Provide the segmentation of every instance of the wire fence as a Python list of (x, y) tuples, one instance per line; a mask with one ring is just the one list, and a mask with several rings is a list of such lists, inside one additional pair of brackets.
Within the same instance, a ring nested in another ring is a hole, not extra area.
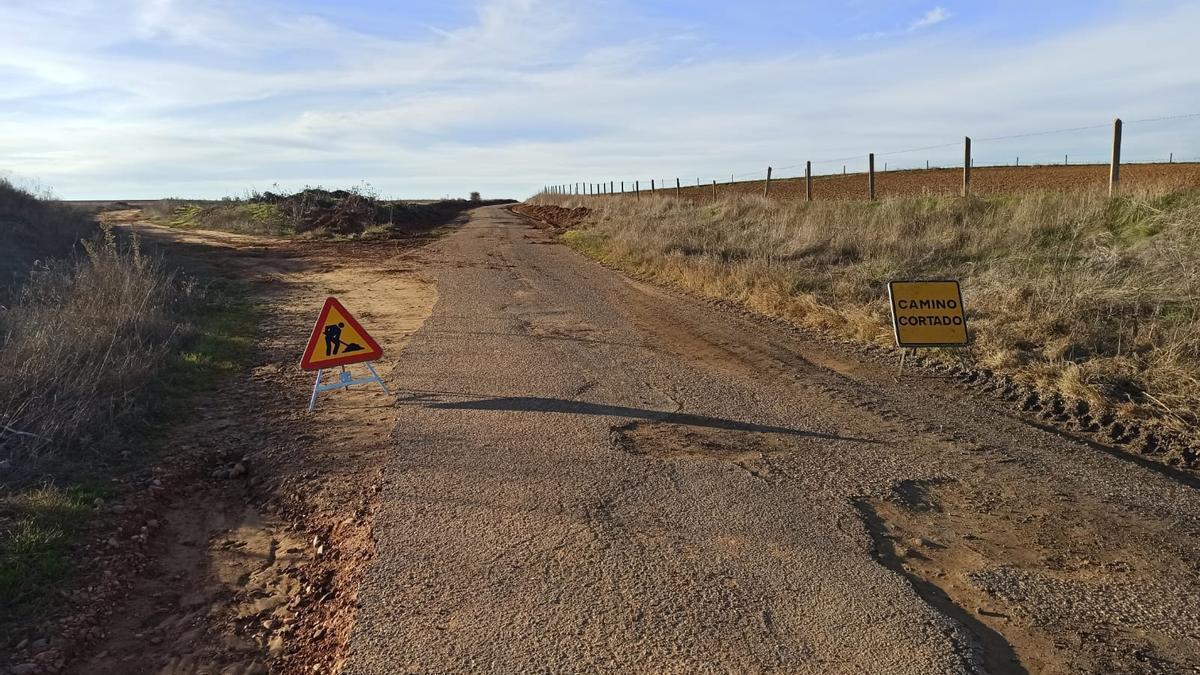
[[(808, 196), (844, 197), (923, 193), (934, 194), (957, 191), (1002, 192), (1021, 189), (1084, 187), (1113, 178), (1117, 181), (1170, 180), (1190, 184), (1200, 183), (1200, 112), (1174, 115), (981, 137), (879, 152), (849, 151), (840, 156), (793, 161), (782, 165), (716, 175), (693, 172), (681, 175), (661, 174), (615, 180), (552, 183), (543, 187), (542, 193), (569, 195), (601, 195), (669, 191), (694, 197), (703, 191), (750, 192), (756, 189), (766, 194), (783, 197), (795, 192), (794, 187), (779, 184), (811, 176), (821, 189), (807, 189)], [(964, 174), (962, 187), (944, 173), (948, 168)], [(857, 181), (856, 188), (837, 184), (839, 175)], [(1020, 174), (987, 169), (1022, 168)], [(898, 171), (916, 174), (893, 179)], [(1114, 151), (1120, 156), (1113, 173)], [(972, 171), (964, 170), (968, 160)]]

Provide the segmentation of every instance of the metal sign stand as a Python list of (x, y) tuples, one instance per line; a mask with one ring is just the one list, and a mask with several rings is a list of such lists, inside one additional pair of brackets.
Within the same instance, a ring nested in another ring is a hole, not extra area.
[[(895, 381), (899, 382), (905, 367), (906, 360), (909, 350), (907, 347), (901, 347), (899, 366), (895, 376)], [(915, 353), (915, 348), (913, 350)]]
[(357, 384), (378, 383), (386, 395), (391, 395), (382, 379), (378, 375), (370, 362), (363, 362), (372, 375), (368, 377), (356, 378), (342, 365), (339, 379), (329, 384), (322, 384), (321, 380), (324, 369), (318, 369), (308, 408), (309, 412), (315, 409), (318, 393), (352, 386)]

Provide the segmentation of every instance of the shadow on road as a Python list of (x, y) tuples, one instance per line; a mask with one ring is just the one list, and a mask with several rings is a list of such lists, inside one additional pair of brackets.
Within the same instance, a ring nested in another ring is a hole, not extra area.
[(677, 413), (580, 401), (538, 397), (485, 397), (461, 401), (444, 401), (439, 399), (447, 395), (468, 396), (474, 395), (443, 392), (409, 391), (407, 396), (398, 397), (397, 405), (422, 405), (429, 408), (492, 411), (510, 411), (594, 415), (638, 419), (664, 423), (739, 431), (779, 434), (864, 443), (881, 443), (876, 440), (732, 420), (723, 418), (683, 413)]

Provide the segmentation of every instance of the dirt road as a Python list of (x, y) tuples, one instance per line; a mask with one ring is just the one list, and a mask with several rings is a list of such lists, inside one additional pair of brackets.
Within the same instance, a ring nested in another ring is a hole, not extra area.
[[(915, 372), (896, 383), (892, 364), (817, 337), (630, 280), (577, 255), (530, 222), (501, 208), (485, 208), (441, 239), (370, 242), (292, 241), (148, 227), (134, 211), (117, 220), (140, 232), (148, 246), (203, 278), (225, 278), (259, 307), (253, 363), (168, 433), (169, 461), (101, 507), (95, 540), (80, 550), (90, 566), (57, 629), (8, 655), (13, 672), (168, 673), (551, 671), (759, 672), (1194, 672), (1200, 665), (1200, 498), (1197, 479), (1051, 428), (949, 378)], [(322, 298), (339, 296), (386, 347), (379, 366), (395, 396), (368, 390), (330, 392), (313, 415), (303, 410), (312, 376), (295, 365)]]
[(346, 673), (569, 670), (867, 672), (1190, 672), (1200, 665), (1200, 499), (1194, 483), (1018, 417), (1011, 409), (927, 374), (893, 382), (893, 369), (797, 332), (625, 279), (555, 243), (547, 232), (500, 208), (487, 208), (431, 249), (424, 264), (437, 285), (439, 301), (396, 363), (397, 420), (374, 528), (378, 554), (363, 583)]

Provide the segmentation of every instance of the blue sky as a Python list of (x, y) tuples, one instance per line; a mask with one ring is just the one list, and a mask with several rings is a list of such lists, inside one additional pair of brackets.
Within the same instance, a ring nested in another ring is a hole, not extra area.
[[(860, 169), (872, 150), (891, 167), (954, 162), (962, 135), (972, 135), (977, 163), (1103, 160), (1112, 117), (1134, 120), (1200, 112), (1200, 71), (1194, 58), (1200, 3), (1144, 0), (1078, 2), (861, 0), (804, 2), (454, 0), (434, 3), (121, 0), (6, 1), (0, 5), (0, 171), (18, 183), (46, 187), (65, 198), (214, 197), (261, 189), (370, 184), (384, 196), (412, 198), (467, 194), (522, 197), (551, 182), (749, 177), (773, 165), (792, 175), (809, 158), (820, 173)], [(1200, 158), (1200, 117), (1127, 125), (1125, 155), (1131, 160)], [(1096, 128), (1026, 138), (981, 140), (1075, 126)]]

